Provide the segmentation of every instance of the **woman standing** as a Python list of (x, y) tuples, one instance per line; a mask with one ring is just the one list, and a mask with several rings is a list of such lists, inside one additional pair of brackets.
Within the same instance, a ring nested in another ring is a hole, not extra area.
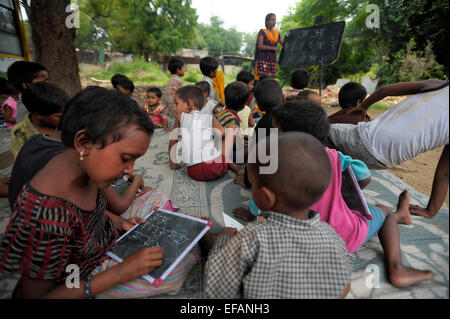
[(284, 41), (282, 40), (279, 32), (274, 29), (276, 24), (276, 14), (270, 13), (266, 16), (265, 23), (266, 29), (262, 29), (259, 31), (255, 50), (255, 78), (258, 79), (261, 75), (265, 74), (269, 75), (274, 78), (276, 77), (277, 69), (277, 54), (280, 50), (278, 43), (284, 46)]

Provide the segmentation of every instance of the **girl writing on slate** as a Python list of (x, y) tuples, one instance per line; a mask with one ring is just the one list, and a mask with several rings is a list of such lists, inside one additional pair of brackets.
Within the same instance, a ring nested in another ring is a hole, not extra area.
[[(194, 258), (189, 254), (172, 273), (163, 285), (157, 288), (139, 277), (150, 272), (161, 264), (164, 253), (158, 246), (144, 249), (118, 264), (108, 259), (106, 252), (111, 249), (120, 232), (128, 231), (134, 224), (145, 222), (141, 218), (133, 217), (124, 222), (110, 218), (113, 214), (107, 212), (104, 190), (125, 175), (132, 176), (135, 161), (147, 151), (153, 131), (153, 126), (143, 111), (132, 101), (118, 92), (99, 88), (80, 91), (67, 105), (60, 123), (65, 150), (51, 159), (43, 169), (24, 185), (15, 203), (10, 222), (0, 246), (0, 271), (20, 273), (20, 277), (12, 298), (89, 298), (97, 296), (118, 297), (140, 297), (163, 293), (177, 294)], [(73, 283), (79, 280), (79, 288), (71, 288)]]

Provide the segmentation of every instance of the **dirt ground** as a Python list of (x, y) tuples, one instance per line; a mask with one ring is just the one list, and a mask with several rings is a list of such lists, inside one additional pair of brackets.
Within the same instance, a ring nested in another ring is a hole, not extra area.
[[(422, 193), (428, 196), (431, 194), (432, 184), (436, 167), (444, 147), (442, 147), (431, 151), (421, 154), (415, 158), (404, 163), (400, 166), (394, 169), (387, 170), (401, 179)], [(324, 92), (324, 96), (322, 102), (328, 114), (332, 115), (341, 109), (338, 107), (333, 107), (333, 105), (337, 104), (337, 91), (333, 90), (328, 90)], [(388, 98), (380, 102), (380, 103), (393, 106), (402, 101), (402, 98)], [(369, 109), (368, 113), (371, 119), (375, 119), (384, 112), (380, 110), (373, 110)], [(447, 195), (445, 203), (449, 207), (449, 195), (447, 191)]]

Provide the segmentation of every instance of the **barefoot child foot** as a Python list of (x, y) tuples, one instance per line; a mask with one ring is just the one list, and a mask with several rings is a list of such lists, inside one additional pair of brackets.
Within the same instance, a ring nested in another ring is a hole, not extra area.
[(411, 225), (412, 223), (412, 218), (409, 210), (410, 198), (409, 192), (408, 190), (404, 190), (400, 195), (397, 207), (397, 211), (393, 214), (398, 224)]
[(393, 265), (388, 267), (389, 274), (389, 278), (392, 284), (397, 287), (406, 287), (419, 282), (432, 279), (436, 275), (431, 271), (424, 271), (412, 268), (407, 267), (401, 264), (399, 265)]

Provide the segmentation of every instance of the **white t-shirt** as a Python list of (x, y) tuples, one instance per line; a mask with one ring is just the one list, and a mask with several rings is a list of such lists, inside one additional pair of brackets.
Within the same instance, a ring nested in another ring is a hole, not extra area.
[(198, 111), (192, 111), (189, 113), (183, 113), (181, 117), (180, 127), (181, 131), (182, 152), (183, 156), (183, 162), (190, 166), (195, 165), (213, 160), (221, 156), (221, 153), (215, 145), (214, 132), (212, 124), (213, 120), (212, 115), (202, 113)]
[(440, 147), (449, 143), (449, 88), (448, 83), (443, 86), (432, 90), (428, 90), (411, 96), (402, 102), (388, 110), (372, 122), (360, 122), (358, 125), (358, 130), (362, 141), (367, 148), (377, 160), (389, 167), (394, 167), (417, 156), (422, 153)]
[(200, 112), (203, 114), (206, 114), (213, 115), (213, 112), (214, 108), (217, 104), (216, 102), (212, 100), (208, 100), (207, 104), (202, 108)]

